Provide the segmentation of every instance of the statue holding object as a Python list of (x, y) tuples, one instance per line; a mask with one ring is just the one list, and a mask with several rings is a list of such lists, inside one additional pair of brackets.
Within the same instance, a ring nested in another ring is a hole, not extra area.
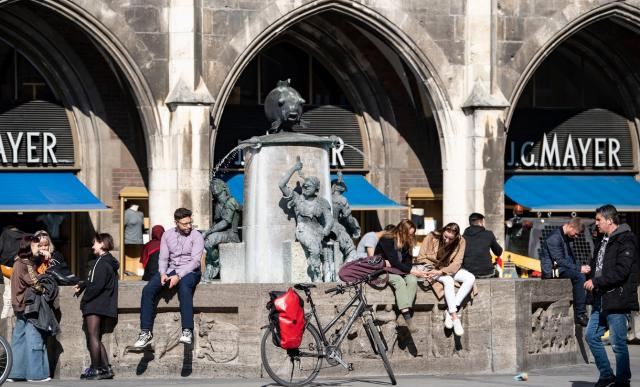
[[(318, 196), (320, 185), (320, 180), (316, 176), (304, 177), (301, 172), (303, 165), (298, 155), (295, 165), (285, 172), (280, 181), (279, 186), (284, 198), (288, 200), (287, 206), (294, 211), (296, 220), (296, 229), (295, 236), (302, 246), (306, 256), (308, 265), (307, 272), (312, 282), (319, 282), (323, 281), (322, 260), (323, 240), (331, 233), (334, 221), (330, 204), (326, 199)], [(303, 179), (301, 195), (287, 185), (296, 170)], [(324, 280), (329, 281), (335, 277), (335, 266), (329, 262), (324, 263)]]

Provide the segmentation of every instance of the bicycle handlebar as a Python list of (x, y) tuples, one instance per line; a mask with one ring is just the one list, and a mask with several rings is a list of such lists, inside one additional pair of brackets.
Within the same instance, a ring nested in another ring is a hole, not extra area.
[(352, 283), (347, 283), (343, 285), (339, 285), (333, 288), (331, 288), (325, 291), (325, 294), (336, 293), (345, 293), (345, 288), (357, 286), (365, 282), (369, 282), (374, 279), (381, 274), (387, 272), (383, 269), (379, 269), (371, 273), (357, 281)]
[(325, 291), (325, 294), (334, 293), (342, 293), (343, 289), (343, 287), (342, 286), (338, 286), (334, 288), (331, 288)]

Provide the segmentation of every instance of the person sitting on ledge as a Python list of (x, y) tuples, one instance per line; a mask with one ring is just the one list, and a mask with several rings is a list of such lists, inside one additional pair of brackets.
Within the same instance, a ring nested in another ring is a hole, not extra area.
[(134, 348), (145, 348), (154, 338), (152, 333), (155, 316), (156, 300), (164, 286), (170, 288), (177, 287), (179, 300), (182, 326), (182, 335), (178, 341), (185, 344), (192, 344), (194, 323), (193, 318), (193, 297), (195, 289), (201, 278), (201, 259), (204, 248), (204, 239), (200, 232), (192, 230), (192, 212), (185, 208), (179, 208), (173, 213), (176, 227), (168, 230), (162, 235), (160, 246), (159, 267), (159, 272), (155, 274), (143, 289), (141, 300), (140, 325), (141, 329), (137, 340), (134, 344)]
[(394, 290), (396, 300), (396, 304), (404, 319), (408, 330), (412, 333), (416, 332), (417, 328), (412, 319), (410, 310), (416, 297), (417, 289), (417, 280), (416, 275), (422, 275), (423, 273), (412, 268), (411, 261), (412, 259), (411, 252), (414, 245), (414, 238), (416, 227), (409, 219), (404, 219), (391, 230), (384, 233), (379, 240), (374, 251), (374, 255), (382, 256), (385, 260), (385, 266), (396, 269), (397, 273), (393, 272), (389, 272), (389, 283)]
[[(464, 332), (459, 316), (459, 308), (462, 302), (474, 287), (475, 279), (474, 275), (461, 267), (466, 245), (465, 239), (460, 234), (460, 229), (457, 223), (449, 223), (444, 228), (430, 233), (422, 243), (418, 256), (415, 261), (425, 273), (427, 279), (434, 280), (431, 287), (439, 300), (444, 296), (447, 306), (447, 310), (445, 310), (444, 325), (446, 329), (453, 329), (456, 336), (462, 336)], [(456, 294), (454, 281), (462, 284)]]

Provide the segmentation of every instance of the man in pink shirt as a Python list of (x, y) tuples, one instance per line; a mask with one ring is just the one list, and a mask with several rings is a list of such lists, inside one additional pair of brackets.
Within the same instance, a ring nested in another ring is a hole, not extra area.
[(200, 232), (192, 230), (192, 212), (185, 208), (178, 208), (174, 213), (175, 227), (166, 231), (161, 238), (159, 260), (159, 272), (154, 275), (142, 291), (140, 319), (141, 332), (133, 347), (144, 348), (153, 340), (153, 325), (157, 298), (163, 288), (170, 288), (177, 287), (179, 299), (182, 327), (182, 335), (179, 340), (185, 344), (193, 344), (193, 296), (195, 289), (201, 278), (201, 259), (204, 248), (204, 239)]

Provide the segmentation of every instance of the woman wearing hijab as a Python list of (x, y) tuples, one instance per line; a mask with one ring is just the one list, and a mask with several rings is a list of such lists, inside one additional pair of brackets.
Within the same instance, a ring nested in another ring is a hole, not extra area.
[(165, 230), (162, 225), (156, 225), (152, 227), (151, 236), (151, 240), (144, 245), (140, 261), (144, 268), (144, 274), (141, 280), (148, 281), (158, 272), (158, 268), (160, 247), (160, 242)]

